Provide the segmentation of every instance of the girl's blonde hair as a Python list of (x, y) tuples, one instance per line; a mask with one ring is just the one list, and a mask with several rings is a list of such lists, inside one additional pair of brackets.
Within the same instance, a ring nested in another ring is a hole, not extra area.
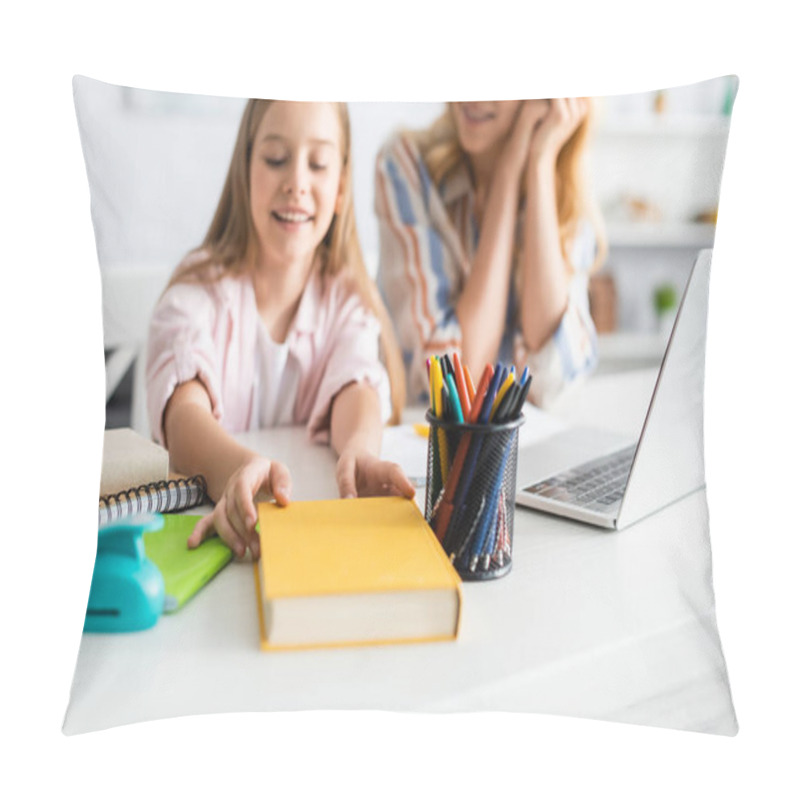
[[(250, 99), (244, 110), (227, 175), (216, 211), (203, 243), (176, 270), (170, 282), (212, 282), (228, 274), (241, 274), (253, 268), (257, 238), (250, 210), (249, 172), (255, 136), (266, 111), (273, 101)], [(380, 324), (380, 340), (382, 355), (390, 379), (392, 408), (391, 425), (399, 422), (405, 399), (405, 372), (391, 321), (374, 283), (367, 273), (357, 233), (352, 189), (351, 138), (349, 116), (346, 103), (332, 103), (338, 112), (342, 137), (342, 158), (341, 195), (339, 208), (316, 254), (322, 275), (333, 276), (343, 272), (351, 279), (362, 301), (376, 316)]]
[[(607, 241), (601, 217), (589, 194), (584, 169), (583, 161), (590, 136), (593, 118), (592, 104), (589, 98), (589, 109), (586, 116), (559, 152), (556, 163), (556, 190), (560, 240), (562, 254), (569, 268), (574, 269), (569, 256), (570, 246), (574, 240), (581, 220), (587, 218), (594, 229), (596, 241), (596, 257), (591, 269), (593, 271), (601, 266), (607, 254)], [(459, 143), (452, 104), (448, 104), (447, 110), (427, 129), (413, 134), (432, 179), (437, 186), (451, 171), (464, 162), (467, 156)], [(521, 191), (524, 198), (524, 183)]]

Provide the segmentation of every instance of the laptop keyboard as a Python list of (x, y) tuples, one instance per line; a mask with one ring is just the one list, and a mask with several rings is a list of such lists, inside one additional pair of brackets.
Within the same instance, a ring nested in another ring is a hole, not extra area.
[(636, 446), (632, 446), (565, 471), (529, 487), (525, 491), (529, 493), (593, 510), (611, 510), (622, 498), (631, 468)]

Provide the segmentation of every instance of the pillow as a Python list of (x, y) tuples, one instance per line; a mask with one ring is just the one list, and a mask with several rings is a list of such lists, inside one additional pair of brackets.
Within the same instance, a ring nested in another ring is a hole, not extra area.
[[(574, 237), (572, 298), (583, 329), (562, 324), (548, 352), (527, 354), (535, 381), (557, 373), (556, 390), (541, 391), (545, 410), (529, 407), (520, 437), (517, 489), (525, 488), (529, 457), (543, 454), (552, 434), (589, 425), (617, 435), (639, 438), (662, 364), (670, 364), (670, 387), (697, 386), (688, 432), (671, 456), (692, 466), (692, 486), (663, 498), (664, 485), (681, 485), (675, 475), (653, 468), (667, 438), (656, 423), (669, 417), (670, 398), (660, 387), (660, 415), (652, 414), (641, 442), (642, 464), (634, 467), (637, 512), (621, 530), (609, 530), (520, 505), (514, 508), (513, 569), (496, 581), (464, 581), (460, 631), (455, 642), (261, 653), (253, 568), (247, 560), (234, 560), (182, 607), (139, 632), (84, 632), (63, 731), (76, 734), (140, 721), (220, 711), (338, 709), (538, 712), (730, 735), (738, 729), (715, 617), (702, 447), (702, 391), (707, 275), (692, 267), (708, 268), (736, 78), (725, 77), (693, 85), (634, 95), (597, 98), (586, 164), (598, 214), (604, 224)], [(150, 316), (177, 263), (205, 238), (225, 176), (245, 100), (144, 91), (75, 77), (74, 97), (90, 189), (102, 288), (107, 375), (107, 427), (131, 427), (145, 438), (153, 438), (145, 403), (144, 353)], [(390, 311), (403, 292), (387, 286), (383, 264), (393, 251), (406, 254), (408, 269), (440, 276), (448, 252), (469, 252), (470, 244), (447, 204), (470, 196), (469, 180), (429, 182), (417, 154), (396, 131), (429, 127), (447, 108), (432, 103), (352, 103), (350, 107), (355, 213), (367, 270), (380, 280)], [(243, 439), (288, 463), (299, 474), (294, 500), (335, 498), (334, 455), (307, 442), (299, 429), (243, 433)], [(427, 441), (412, 432), (428, 403), (423, 394), (411, 395), (404, 426), (385, 435), (384, 454), (424, 478)], [(442, 226), (435, 236), (412, 217), (414, 189), (428, 203), (442, 202)], [(414, 352), (397, 314), (398, 334), (412, 376)], [(420, 250), (435, 239), (442, 262)], [(691, 275), (693, 293), (680, 308)], [(606, 253), (599, 269), (593, 257)]]

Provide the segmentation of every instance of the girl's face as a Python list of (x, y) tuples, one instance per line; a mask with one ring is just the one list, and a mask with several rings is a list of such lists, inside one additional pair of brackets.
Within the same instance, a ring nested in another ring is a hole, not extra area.
[(333, 105), (322, 103), (279, 102), (271, 103), (259, 124), (254, 141), (249, 169), (250, 191), (250, 209), (262, 257), (282, 264), (311, 258), (330, 227), (340, 194), (342, 173), (342, 132), (338, 115)]
[[(452, 104), (454, 118), (460, 145), (466, 153), (472, 156), (484, 155), (502, 146), (511, 132), (522, 101), (485, 101), (483, 102), (457, 102)], [(543, 118), (550, 106), (547, 100), (531, 101), (535, 103)]]

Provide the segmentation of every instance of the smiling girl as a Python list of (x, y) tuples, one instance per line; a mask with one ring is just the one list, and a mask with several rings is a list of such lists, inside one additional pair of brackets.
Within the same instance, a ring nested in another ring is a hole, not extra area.
[(596, 362), (596, 337), (588, 306), (588, 275), (604, 258), (605, 244), (601, 223), (585, 189), (580, 168), (588, 136), (590, 106), (587, 98), (568, 99), (453, 103), (427, 131), (397, 134), (382, 150), (377, 161), (376, 202), (381, 241), (379, 280), (402, 344), (411, 397), (416, 400), (427, 396), (426, 358), (457, 349), (473, 374), (480, 374), (485, 364), (500, 360), (531, 368), (531, 401), (545, 406), (568, 384), (590, 370)]
[(203, 473), (216, 509), (198, 523), (188, 543), (192, 548), (216, 531), (237, 554), (259, 556), (254, 497), (263, 489), (283, 505), (289, 502), (292, 481), (287, 468), (240, 445), (232, 434), (277, 425), (305, 424), (313, 440), (330, 443), (338, 455), (336, 475), (341, 496), (415, 493), (399, 466), (378, 459), (384, 420), (399, 418), (405, 391), (401, 364), (388, 316), (365, 269), (356, 234), (352, 194), (349, 121), (345, 105), (250, 100), (246, 106), (220, 201), (204, 242), (180, 264), (151, 318), (147, 355), (148, 410), (153, 435), (168, 448), (173, 469), (186, 474)]

